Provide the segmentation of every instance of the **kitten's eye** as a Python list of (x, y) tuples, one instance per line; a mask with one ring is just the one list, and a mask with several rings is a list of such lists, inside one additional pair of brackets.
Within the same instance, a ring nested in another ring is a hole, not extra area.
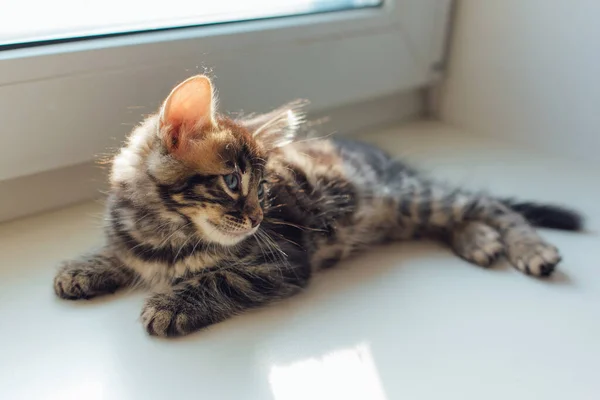
[(262, 197), (264, 194), (264, 184), (262, 181), (259, 185), (257, 193), (258, 195), (258, 197)]
[(239, 187), (239, 179), (236, 173), (232, 174), (231, 174), (223, 176), (225, 183), (229, 189), (233, 191), (237, 191)]

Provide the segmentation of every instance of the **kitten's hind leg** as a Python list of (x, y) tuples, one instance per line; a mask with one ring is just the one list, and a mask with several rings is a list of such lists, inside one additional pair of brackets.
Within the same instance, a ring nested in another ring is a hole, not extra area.
[(136, 277), (136, 273), (122, 264), (118, 259), (109, 252), (104, 250), (87, 254), (77, 259), (64, 262), (59, 269), (54, 281), (54, 289), (57, 296), (61, 298), (71, 300), (88, 299), (99, 295), (113, 293), (118, 289), (132, 284)]
[[(412, 228), (417, 231), (434, 231), (439, 230), (452, 232), (455, 227), (474, 222), (484, 223), (498, 232), (501, 238), (508, 261), (517, 269), (525, 274), (542, 277), (550, 276), (561, 259), (558, 249), (541, 238), (524, 216), (512, 209), (501, 201), (489, 196), (454, 189), (409, 176), (401, 180), (399, 204), (399, 226)], [(459, 250), (465, 255), (464, 245)], [(470, 254), (472, 260), (475, 254)]]
[(509, 262), (520, 271), (528, 275), (543, 277), (549, 277), (554, 271), (556, 266), (562, 259), (557, 248), (551, 244), (546, 242), (536, 233), (532, 227), (523, 226), (512, 228), (505, 233), (503, 239), (506, 244), (506, 252)]
[(495, 229), (500, 233), (502, 241), (505, 247), (505, 253), (510, 263), (520, 271), (526, 274), (541, 277), (546, 277), (552, 275), (556, 265), (562, 260), (556, 247), (546, 242), (535, 230), (522, 215), (512, 210), (501, 202), (492, 198), (484, 196), (471, 196), (460, 209), (461, 220), (482, 221)]
[(473, 221), (460, 224), (454, 227), (449, 234), (449, 242), (451, 247), (458, 256), (474, 264), (485, 267), (491, 266), (504, 253), (504, 247), (499, 232), (485, 223)]

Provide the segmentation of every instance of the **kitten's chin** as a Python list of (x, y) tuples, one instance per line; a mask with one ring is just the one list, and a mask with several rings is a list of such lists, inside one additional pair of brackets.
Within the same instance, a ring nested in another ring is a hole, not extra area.
[(194, 221), (203, 234), (205, 240), (225, 246), (234, 246), (255, 233), (258, 227), (252, 229), (244, 232), (237, 233), (226, 231), (206, 219), (202, 218)]

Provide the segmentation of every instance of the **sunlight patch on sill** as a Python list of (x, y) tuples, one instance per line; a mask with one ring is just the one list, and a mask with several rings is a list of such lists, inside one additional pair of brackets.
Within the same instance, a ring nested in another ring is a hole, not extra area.
[(335, 351), (318, 358), (311, 358), (286, 365), (272, 365), (269, 375), (269, 381), (275, 400), (297, 400), (342, 399), (349, 400), (356, 399), (385, 400), (386, 396), (374, 361), (368, 344), (358, 344), (353, 348)]

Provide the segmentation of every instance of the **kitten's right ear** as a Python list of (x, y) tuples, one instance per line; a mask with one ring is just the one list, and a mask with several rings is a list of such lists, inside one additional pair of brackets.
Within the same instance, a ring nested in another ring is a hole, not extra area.
[(165, 101), (160, 112), (160, 123), (159, 128), (161, 137), (169, 152), (177, 156), (183, 156), (191, 140), (199, 135), (208, 128), (214, 126), (215, 98), (211, 81), (207, 76), (197, 75), (186, 80), (173, 89)]
[(266, 114), (248, 117), (238, 121), (252, 132), (253, 137), (268, 150), (283, 146), (293, 141), (300, 128), (305, 122), (305, 115), (302, 109), (308, 104), (308, 100), (296, 100)]

